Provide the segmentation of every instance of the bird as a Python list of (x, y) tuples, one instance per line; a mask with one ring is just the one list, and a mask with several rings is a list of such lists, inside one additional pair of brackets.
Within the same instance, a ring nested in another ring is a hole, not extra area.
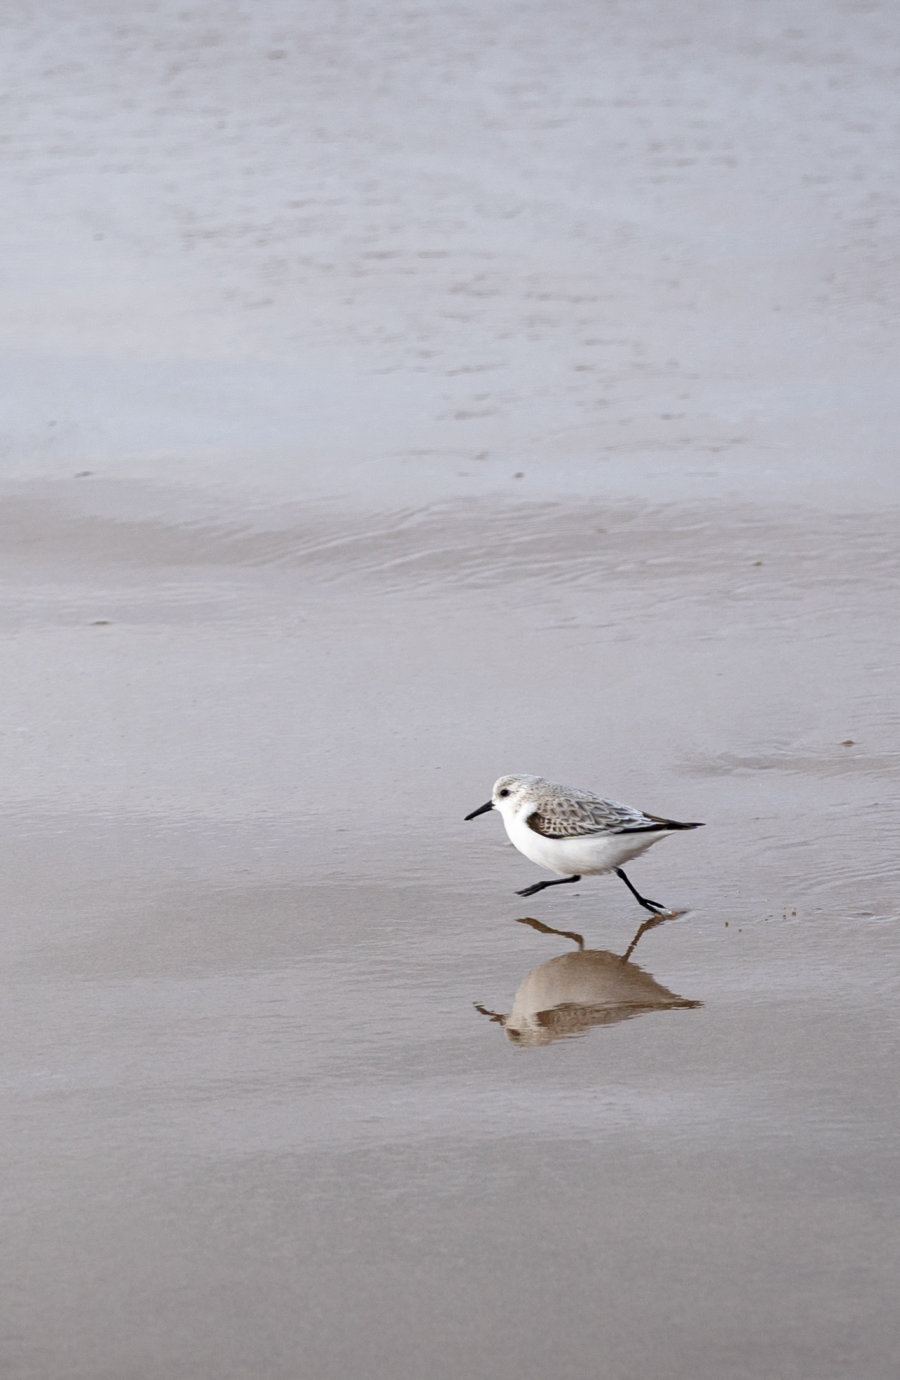
[(560, 875), (555, 880), (542, 880), (515, 893), (527, 898), (550, 886), (579, 882), (583, 875), (598, 875), (615, 872), (642, 907), (655, 915), (668, 913), (662, 904), (640, 895), (621, 866), (673, 832), (704, 827), (698, 822), (683, 822), (662, 818), (583, 789), (561, 785), (530, 773), (501, 776), (494, 785), (491, 799), (465, 817), (468, 821), (495, 808), (501, 815), (510, 841), (525, 856), (543, 868)]

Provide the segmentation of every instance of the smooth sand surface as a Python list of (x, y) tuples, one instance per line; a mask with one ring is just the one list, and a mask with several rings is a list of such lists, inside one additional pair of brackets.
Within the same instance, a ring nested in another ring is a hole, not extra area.
[[(0, 1369), (9, 1380), (663, 1380), (895, 1380), (898, 1348), (897, 1069), (900, 483), (897, 460), (897, 10), (883, 3), (436, 3), (60, 3), (5, 15), (6, 171), (0, 218), (5, 419), (0, 440), (4, 1047)], [(662, 843), (629, 869), (638, 887), (684, 913), (642, 935), (621, 980), (615, 968), (644, 917), (617, 878), (595, 878), (523, 902), (513, 893), (542, 875), (508, 845), (496, 815), (463, 822), (502, 772), (534, 771), (708, 827)], [(585, 936), (582, 958), (567, 939), (515, 923), (525, 915)]]

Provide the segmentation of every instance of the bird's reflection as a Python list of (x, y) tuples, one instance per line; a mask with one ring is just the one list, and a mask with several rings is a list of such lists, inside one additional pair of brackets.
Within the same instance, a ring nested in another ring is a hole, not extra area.
[(592, 1027), (612, 1024), (654, 1011), (701, 1007), (702, 1002), (681, 997), (664, 987), (630, 958), (643, 935), (672, 916), (648, 918), (639, 928), (623, 955), (585, 948), (581, 934), (552, 928), (528, 916), (517, 921), (544, 933), (574, 940), (578, 949), (547, 960), (525, 976), (515, 995), (510, 1013), (498, 1014), (476, 1003), (476, 1010), (502, 1025), (509, 1039), (520, 1046), (543, 1046), (558, 1039), (583, 1034)]

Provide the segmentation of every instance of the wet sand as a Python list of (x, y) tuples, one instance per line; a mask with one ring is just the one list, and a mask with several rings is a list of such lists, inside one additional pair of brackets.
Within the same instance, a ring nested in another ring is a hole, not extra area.
[[(897, 1349), (896, 1057), (899, 486), (896, 462), (896, 188), (890, 177), (898, 17), (880, 4), (654, 5), (390, 5), (119, 8), (97, 1), (6, 21), (11, 150), (0, 228), (7, 265), (0, 345), (9, 392), (0, 484), (0, 623), (6, 656), (0, 807), (4, 813), (3, 1372), (14, 1380), (315, 1380), (557, 1376), (562, 1380), (894, 1380)], [(462, 822), (508, 771), (539, 771), (708, 828), (661, 844), (632, 866), (636, 885), (684, 913), (633, 940), (644, 916), (614, 877), (521, 901), (513, 893), (538, 877), (491, 816)], [(585, 948), (517, 922), (524, 916), (583, 936)]]

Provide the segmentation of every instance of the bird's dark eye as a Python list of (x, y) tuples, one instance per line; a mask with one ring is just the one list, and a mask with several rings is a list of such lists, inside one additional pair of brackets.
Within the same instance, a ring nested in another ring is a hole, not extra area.
[(497, 793), (501, 798), (510, 796), (510, 792), (508, 788), (503, 788)]

